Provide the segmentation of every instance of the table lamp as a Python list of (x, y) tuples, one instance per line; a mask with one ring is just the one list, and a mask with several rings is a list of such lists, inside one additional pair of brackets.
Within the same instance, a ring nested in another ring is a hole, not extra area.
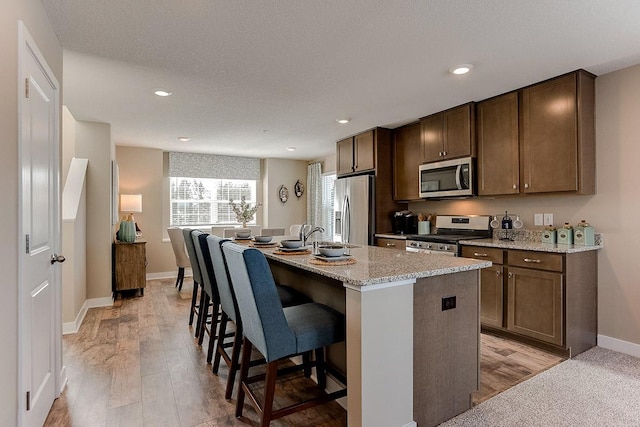
[[(142, 213), (142, 194), (120, 194), (120, 212), (129, 212), (133, 218), (133, 213)], [(133, 220), (136, 225), (136, 234), (141, 235), (141, 231), (134, 219)]]

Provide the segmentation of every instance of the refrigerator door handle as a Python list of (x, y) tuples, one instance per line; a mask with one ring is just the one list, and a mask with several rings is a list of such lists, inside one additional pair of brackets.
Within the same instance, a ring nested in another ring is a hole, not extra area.
[(349, 198), (347, 195), (345, 198), (345, 216), (343, 219), (343, 224), (345, 224), (345, 229), (343, 233), (343, 243), (349, 243), (350, 237), (350, 207)]

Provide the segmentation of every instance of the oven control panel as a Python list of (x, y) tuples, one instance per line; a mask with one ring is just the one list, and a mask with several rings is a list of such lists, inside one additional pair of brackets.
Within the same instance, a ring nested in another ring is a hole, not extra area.
[(457, 255), (458, 248), (456, 244), (444, 243), (430, 242), (411, 240), (406, 240), (406, 251), (429, 253), (440, 253), (444, 254)]

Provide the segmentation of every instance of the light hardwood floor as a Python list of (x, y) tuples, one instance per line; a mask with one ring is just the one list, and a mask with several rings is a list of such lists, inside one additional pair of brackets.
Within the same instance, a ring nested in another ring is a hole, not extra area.
[[(247, 404), (243, 420), (234, 418), (236, 389), (231, 402), (224, 399), (224, 389), (228, 372), (225, 363), (221, 364), (219, 375), (214, 375), (206, 361), (207, 338), (199, 348), (188, 325), (192, 281), (186, 279), (184, 288), (179, 294), (171, 280), (148, 280), (144, 297), (119, 299), (113, 307), (90, 309), (78, 333), (64, 336), (64, 361), (69, 381), (61, 397), (54, 402), (45, 426), (236, 426), (257, 425), (257, 414)], [(559, 362), (557, 357), (525, 346), (482, 334), (481, 390), (474, 395), (474, 403), (478, 403)], [(272, 426), (346, 426), (346, 412), (335, 401), (274, 421)], [(293, 382), (278, 386), (276, 406), (283, 406), (315, 390), (310, 380), (298, 375)]]

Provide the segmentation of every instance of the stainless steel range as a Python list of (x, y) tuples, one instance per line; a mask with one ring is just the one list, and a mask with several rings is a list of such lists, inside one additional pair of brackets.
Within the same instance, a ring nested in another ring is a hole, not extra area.
[(413, 235), (407, 236), (406, 245), (406, 251), (453, 256), (460, 256), (461, 251), (458, 241), (483, 238), (489, 238), (492, 234), (490, 225), (491, 217), (483, 215), (458, 215), (454, 216), (446, 215), (440, 215), (436, 217), (436, 234), (422, 235)]

